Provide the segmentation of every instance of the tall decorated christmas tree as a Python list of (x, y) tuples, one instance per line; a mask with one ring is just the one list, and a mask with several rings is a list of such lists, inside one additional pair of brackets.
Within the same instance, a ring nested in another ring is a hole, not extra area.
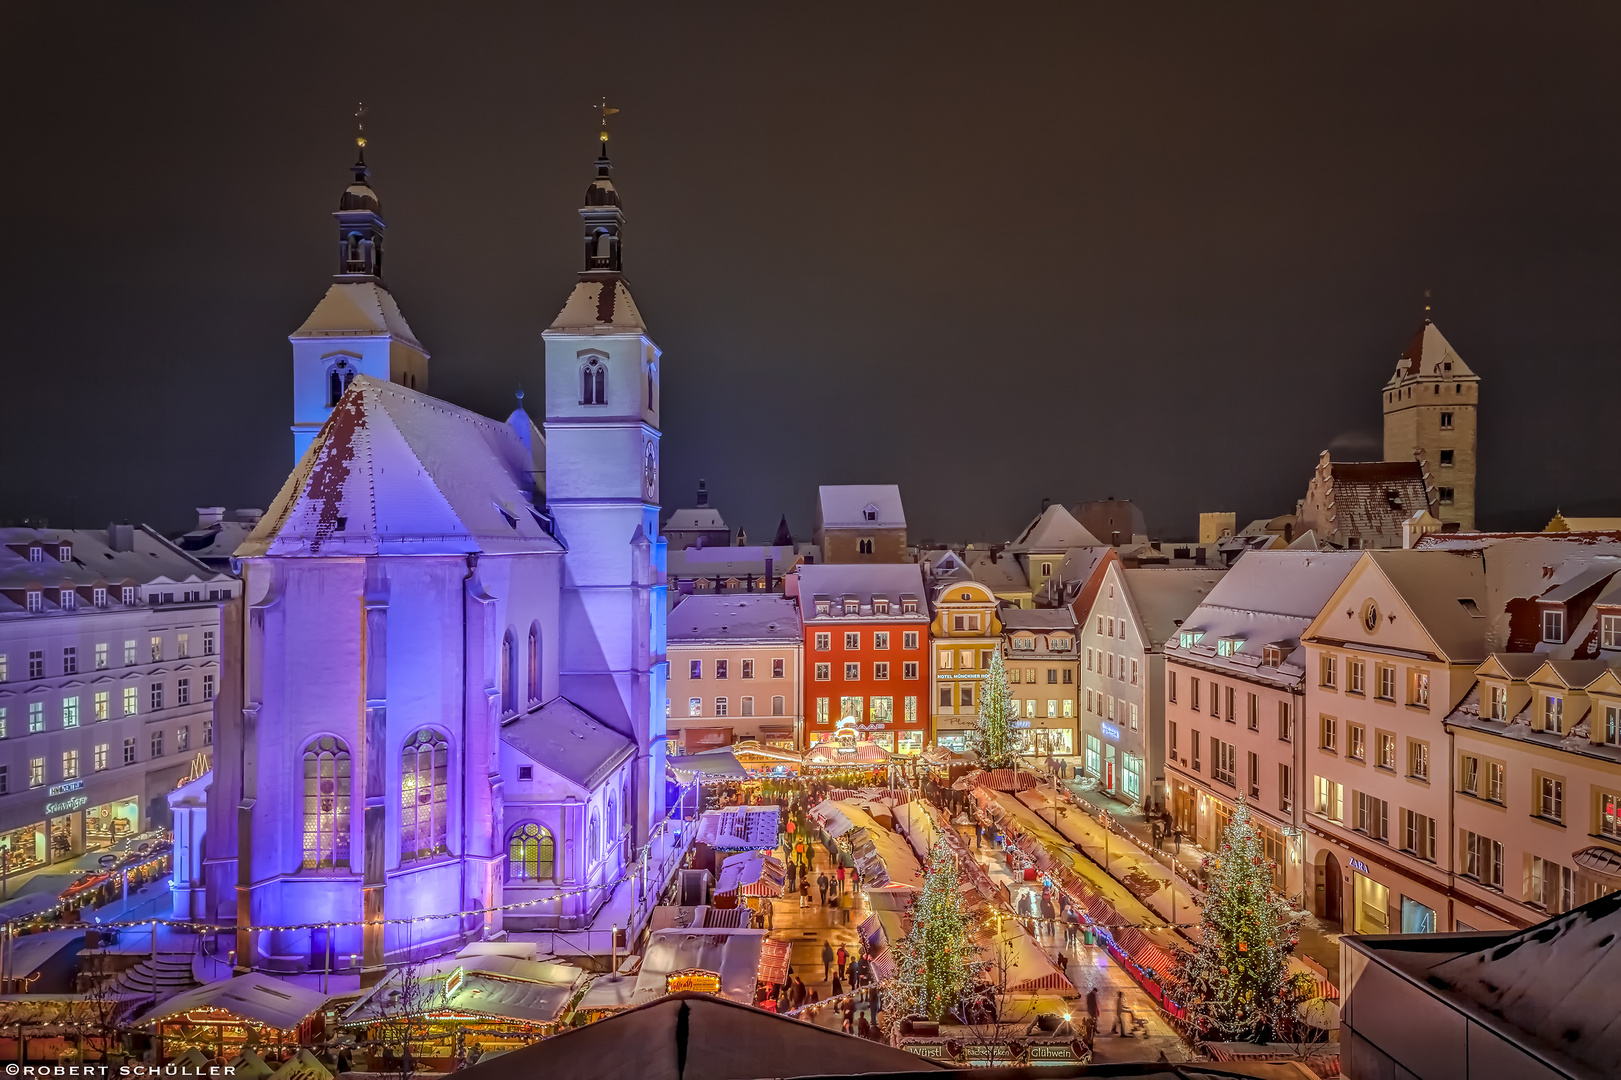
[(893, 1023), (910, 1016), (924, 1016), (937, 1021), (946, 1017), (971, 983), (978, 964), (971, 934), (971, 920), (962, 903), (960, 874), (952, 850), (940, 839), (931, 851), (925, 882), (911, 909), (911, 927), (906, 936), (893, 944), (897, 974), (882, 986), (883, 1010)]
[(982, 688), (977, 726), (969, 733), (969, 745), (978, 755), (981, 767), (985, 769), (1011, 768), (1016, 762), (1016, 752), (1011, 723), (1015, 706), (1010, 693), (1008, 680), (999, 650), (993, 650), (988, 677)]
[(1176, 993), (1195, 1026), (1211, 1039), (1265, 1041), (1295, 1006), (1293, 984), (1288, 975), (1287, 960), (1297, 943), (1297, 922), (1284, 900), (1272, 891), (1272, 864), (1266, 855), (1263, 839), (1242, 798), (1216, 853), (1206, 858), (1208, 889), (1201, 921), (1201, 941), (1194, 952), (1180, 954), (1173, 975)]

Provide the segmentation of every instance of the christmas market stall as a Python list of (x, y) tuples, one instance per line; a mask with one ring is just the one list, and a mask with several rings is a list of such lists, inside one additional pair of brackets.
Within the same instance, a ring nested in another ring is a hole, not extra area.
[(420, 1067), (451, 1068), (458, 1053), (476, 1044), (488, 1055), (527, 1045), (562, 1029), (565, 1014), (585, 984), (584, 972), (574, 965), (536, 960), (533, 942), (481, 942), (469, 946), (456, 956), (392, 970), (345, 1013), (340, 1026), (358, 1040), (382, 1044), (397, 1041), (408, 1017), (412, 1019), (413, 1054)]
[(767, 774), (784, 775), (798, 775), (803, 767), (803, 756), (794, 751), (764, 744), (754, 740), (742, 740), (732, 745), (730, 749), (739, 764), (750, 774), (755, 776)]
[(315, 1043), (323, 1038), (325, 994), (269, 975), (251, 973), (197, 987), (160, 1002), (134, 1019), (134, 1026), (151, 1030), (163, 1056), (173, 1058), (194, 1047), (223, 1061), (247, 1048), (288, 1048)]
[(694, 841), (716, 852), (735, 852), (773, 849), (778, 843), (781, 812), (778, 806), (739, 806), (705, 811), (696, 823)]
[(758, 929), (693, 928), (657, 930), (649, 935), (631, 1002), (635, 1007), (668, 994), (684, 991), (701, 991), (751, 1005), (755, 999), (757, 986), (766, 973), (762, 971), (766, 932)]
[(772, 856), (761, 852), (743, 852), (728, 857), (721, 865), (712, 899), (713, 906), (722, 909), (743, 906), (757, 907), (760, 901), (781, 896), (786, 879), (785, 870), (781, 862)]

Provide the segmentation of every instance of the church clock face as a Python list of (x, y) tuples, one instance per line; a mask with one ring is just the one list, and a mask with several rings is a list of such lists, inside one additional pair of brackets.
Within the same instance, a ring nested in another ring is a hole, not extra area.
[(644, 474), (644, 489), (645, 497), (650, 501), (656, 501), (658, 488), (658, 467), (656, 447), (650, 442), (645, 449)]

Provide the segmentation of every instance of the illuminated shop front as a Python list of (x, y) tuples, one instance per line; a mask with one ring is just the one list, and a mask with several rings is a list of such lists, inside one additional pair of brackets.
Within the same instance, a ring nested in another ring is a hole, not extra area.
[(119, 841), (136, 834), (139, 830), (139, 802), (134, 796), (88, 808), (85, 812), (85, 845), (87, 850), (102, 850), (111, 847)]
[(0, 834), (0, 861), (6, 873), (14, 873), (40, 865), (47, 862), (46, 823), (42, 821)]

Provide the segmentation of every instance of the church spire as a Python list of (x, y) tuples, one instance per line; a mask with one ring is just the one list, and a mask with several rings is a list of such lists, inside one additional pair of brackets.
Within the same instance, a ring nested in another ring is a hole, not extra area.
[(356, 130), (357, 160), (351, 168), (353, 180), (340, 198), (340, 206), (334, 215), (337, 220), (339, 233), (339, 260), (334, 280), (339, 282), (382, 281), (384, 222), (381, 216), (381, 201), (369, 183), (369, 170), (363, 157), (367, 141), (364, 130), (364, 118), (369, 109), (361, 103), (356, 111), (357, 126)]
[(620, 110), (606, 106), (605, 100), (601, 106), (602, 126), (599, 138), (601, 149), (595, 164), (596, 174), (585, 194), (584, 204), (579, 211), (584, 226), (585, 266), (580, 274), (581, 280), (589, 281), (617, 277), (622, 273), (621, 242), (624, 220), (617, 192), (611, 179), (612, 167), (608, 154), (608, 118)]

